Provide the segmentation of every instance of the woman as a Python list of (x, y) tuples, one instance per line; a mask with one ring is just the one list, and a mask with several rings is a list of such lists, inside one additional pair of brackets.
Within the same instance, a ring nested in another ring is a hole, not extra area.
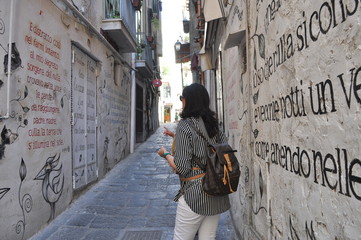
[(228, 210), (230, 207), (228, 196), (216, 197), (208, 195), (202, 190), (202, 178), (205, 174), (196, 163), (195, 158), (198, 158), (204, 164), (206, 164), (206, 148), (207, 144), (196, 132), (190, 124), (192, 124), (205, 136), (209, 136), (210, 142), (215, 144), (218, 136), (221, 142), (225, 142), (225, 136), (219, 131), (217, 120), (214, 112), (209, 109), (209, 96), (207, 90), (200, 84), (194, 83), (184, 88), (181, 98), (183, 109), (181, 115), (182, 119), (178, 124), (176, 131), (175, 152), (174, 157), (162, 146), (158, 152), (158, 154), (166, 159), (172, 168), (175, 169), (180, 176), (181, 182), (181, 188), (175, 198), (178, 202), (174, 235), (174, 240), (193, 240), (197, 232), (199, 240), (206, 240), (215, 239), (219, 220), (220, 214)]

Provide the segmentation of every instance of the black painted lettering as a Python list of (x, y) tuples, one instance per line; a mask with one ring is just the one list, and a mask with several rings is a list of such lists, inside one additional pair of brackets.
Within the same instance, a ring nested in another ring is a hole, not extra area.
[(300, 175), (301, 177), (300, 167), (301, 169), (300, 164), (301, 166), (300, 159), (300, 149), (299, 147), (295, 148), (297, 149), (292, 155), (291, 169), (291, 172), (295, 171), (294, 172), (294, 173)]
[(313, 26), (317, 26), (317, 24), (313, 24), (313, 20), (314, 16), (316, 16), (316, 20), (318, 20), (319, 19), (318, 14), (316, 11), (314, 11), (311, 16), (310, 19), (309, 27), (310, 29), (310, 37), (312, 41), (317, 41), (320, 34), (320, 32), (318, 28), (318, 32), (316, 36), (314, 34), (313, 30)]
[(328, 172), (329, 173), (337, 174), (336, 162), (333, 155), (332, 154), (328, 154), (325, 156), (324, 163), (324, 173), (326, 182), (329, 188), (330, 188), (333, 190), (335, 190), (337, 187), (337, 181), (333, 184), (330, 183)]
[[(280, 146), (280, 151), (279, 151), (280, 153), (280, 157), (279, 159), (280, 165), (283, 169), (284, 168), (286, 167), (286, 160), (287, 162), (286, 157), (284, 146)], [(282, 161), (284, 158), (284, 162)]]
[(333, 15), (332, 14), (333, 22), (333, 28), (334, 28), (338, 25), (336, 19), (336, 15), (335, 4), (335, 0), (331, 0), (332, 13)]
[(274, 119), (275, 121), (279, 121), (279, 115), (278, 117), (279, 110), (279, 106), (278, 101), (274, 101)]
[(266, 160), (266, 159), (268, 155), (269, 150), (269, 146), (268, 142), (256, 142), (255, 145), (255, 152), (257, 156), (264, 160)]
[[(288, 170), (288, 163), (292, 164), (291, 163), (292, 159), (292, 154), (291, 150), (289, 146), (284, 146), (285, 150), (285, 169)], [(293, 172), (291, 167), (290, 171), (291, 169), (291, 172)]]
[(340, 0), (339, 3), (340, 3), (342, 18), (342, 22), (344, 22), (346, 20), (345, 11), (343, 3), (343, 0)]
[[(328, 34), (327, 33), (331, 27), (332, 21), (332, 11), (330, 6), (328, 2), (324, 2), (321, 7), (319, 12), (319, 16), (325, 16), (325, 18), (319, 18), (319, 24), (321, 33), (326, 34)], [(323, 27), (323, 25), (324, 21), (322, 20), (327, 20), (326, 17), (329, 17), (328, 21), (328, 25), (326, 24), (325, 23), (326, 28)], [(324, 10), (328, 13), (322, 13), (324, 7), (326, 7), (326, 10)]]
[(349, 185), (349, 181), (348, 166), (348, 162), (347, 153), (346, 149), (342, 149), (344, 153), (344, 158), (346, 178), (345, 180), (346, 184), (346, 194), (344, 194), (351, 197), (350, 192)]
[[(349, 174), (350, 182), (350, 187), (351, 191), (355, 197), (357, 199), (361, 201), (361, 176), (359, 175), (354, 175), (353, 171), (355, 167), (355, 173), (360, 173), (361, 171), (361, 161), (358, 159), (353, 159), (350, 164)], [(356, 168), (358, 165), (358, 169), (356, 172)], [(358, 190), (360, 191), (357, 191)]]
[[(311, 162), (307, 152), (308, 151), (302, 150), (300, 158), (300, 166), (302, 173), (305, 178), (308, 178), (310, 176), (311, 170)], [(305, 161), (307, 161), (305, 165), (302, 163), (304, 163), (303, 159), (304, 159), (303, 155), (304, 156), (308, 159)], [(307, 170), (308, 168), (307, 174), (305, 171), (305, 167), (307, 164)]]
[(351, 16), (356, 13), (358, 6), (359, 0), (354, 0), (355, 4), (355, 5), (352, 11), (349, 11), (348, 6), (346, 6), (346, 10), (347, 16)]
[(272, 143), (271, 146), (271, 157), (270, 159), (272, 163), (278, 165), (277, 156), (278, 156), (278, 152), (276, 148), (276, 146), (277, 144)]
[(310, 95), (311, 107), (314, 114), (325, 114), (327, 113), (326, 102), (326, 87), (329, 86), (329, 91), (331, 107), (331, 112), (335, 112), (336, 111), (335, 106), (334, 95), (332, 83), (328, 78), (325, 82), (323, 82), (316, 84), (317, 92), (317, 98), (318, 108), (316, 111), (314, 105), (313, 93), (312, 87), (309, 87), (310, 93)]
[[(342, 149), (343, 151), (344, 158), (345, 162), (345, 170), (346, 171), (342, 171), (341, 157), (341, 152), (339, 148), (336, 148), (337, 155), (338, 171), (339, 179), (338, 177), (339, 185), (339, 193), (349, 197), (351, 197), (351, 196), (349, 192), (348, 179), (348, 174), (347, 167), (348, 163), (347, 158), (347, 154), (346, 149)], [(343, 192), (343, 178), (342, 173), (344, 172), (345, 176), (344, 175), (345, 188), (345, 192)]]
[(304, 104), (304, 95), (302, 89), (301, 90), (301, 95), (302, 101), (301, 99), (302, 105), (302, 107), (303, 111), (302, 116), (306, 116), (307, 114), (306, 115), (306, 110)]
[(274, 71), (276, 71), (276, 67), (278, 67), (279, 66), (281, 61), (280, 56), (280, 46), (278, 43), (276, 51), (273, 53), (274, 65), (274, 69), (275, 67)]
[(345, 84), (343, 78), (343, 73), (339, 75), (338, 76), (339, 80), (340, 78), (342, 88), (344, 93), (347, 104), (350, 109), (351, 101), (351, 94), (352, 86), (353, 76), (355, 68), (354, 68), (350, 70), (351, 72), (351, 78), (350, 80), (351, 84), (350, 82), (349, 92), (347, 95), (346, 90)]
[[(307, 39), (308, 37), (307, 38), (307, 34), (306, 19), (303, 23), (304, 27), (303, 25), (304, 31), (304, 35), (305, 43), (305, 47), (308, 48), (309, 47)], [(305, 19), (305, 12), (303, 12), (303, 16)]]
[(296, 34), (297, 37), (300, 41), (301, 42), (297, 44), (298, 51), (302, 51), (304, 47), (304, 40), (303, 36), (300, 32), (302, 31), (302, 25), (300, 25), (297, 27)]
[[(268, 62), (268, 67), (269, 75), (271, 76), (273, 73), (272, 67), (273, 65), (273, 58), (271, 57), (269, 57)], [(274, 70), (275, 72), (275, 69)]]
[[(325, 186), (324, 171), (324, 169), (322, 155), (318, 150), (317, 152), (313, 150), (312, 152), (313, 152), (314, 170), (314, 182), (318, 184), (318, 174), (316, 173), (321, 173), (322, 181), (321, 185)], [(319, 172), (317, 169), (317, 157), (319, 160)]]
[(254, 118), (256, 123), (258, 123), (258, 108), (255, 108), (254, 113)]
[[(358, 103), (361, 104), (361, 79), (358, 79), (358, 75), (361, 70), (361, 66), (360, 68), (358, 68), (355, 74), (354, 80), (354, 84), (353, 88), (355, 97)], [(360, 80), (359, 82), (358, 84), (358, 80)]]
[(293, 47), (294, 47), (293, 43), (293, 39), (292, 34), (289, 34), (287, 37), (287, 46), (288, 44), (287, 53), (287, 59), (291, 58), (294, 54), (294, 52), (295, 52)]
[(285, 62), (287, 58), (285, 57), (287, 56), (286, 49), (286, 44), (285, 35), (283, 34), (280, 40), (281, 42), (281, 46), (282, 52), (281, 50), (282, 56), (282, 62), (280, 63), (284, 63)]

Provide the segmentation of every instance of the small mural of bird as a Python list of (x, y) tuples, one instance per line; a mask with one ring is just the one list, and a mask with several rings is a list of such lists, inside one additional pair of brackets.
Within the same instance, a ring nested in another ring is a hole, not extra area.
[(62, 172), (62, 164), (60, 164), (60, 154), (55, 154), (54, 156), (48, 157), (43, 167), (34, 179), (35, 180), (42, 180), (42, 193), (44, 198), (46, 202), (50, 204), (51, 210), (49, 222), (54, 219), (55, 213), (55, 203), (58, 201), (62, 194), (64, 182), (64, 176)]

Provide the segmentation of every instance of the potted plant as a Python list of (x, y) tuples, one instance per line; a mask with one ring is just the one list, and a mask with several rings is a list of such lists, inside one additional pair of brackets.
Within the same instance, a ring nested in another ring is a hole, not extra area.
[(155, 29), (158, 30), (160, 29), (160, 22), (158, 18), (154, 17), (153, 17), (151, 21)]
[(133, 8), (134, 6), (135, 10), (140, 10), (142, 5), (142, 0), (132, 0)]
[(136, 48), (137, 58), (138, 60), (142, 59), (143, 53), (145, 48), (145, 44), (142, 42), (140, 43), (138, 43)]

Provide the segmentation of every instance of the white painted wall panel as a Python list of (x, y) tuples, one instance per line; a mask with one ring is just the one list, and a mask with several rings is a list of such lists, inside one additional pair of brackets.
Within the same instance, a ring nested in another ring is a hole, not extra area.
[[(13, 30), (12, 40), (15, 44), (21, 64), (15, 65), (10, 78), (10, 117), (0, 120), (0, 219), (7, 219), (0, 224), (1, 239), (27, 239), (67, 208), (73, 197), (73, 188), (72, 179), (73, 169), (84, 168), (87, 179), (80, 179), (86, 183), (105, 175), (104, 166), (109, 170), (129, 153), (129, 143), (130, 92), (129, 69), (120, 63), (121, 73), (117, 79), (114, 78), (114, 62), (120, 60), (112, 56), (111, 52), (89, 28), (81, 23), (70, 11), (64, 12), (65, 8), (60, 1), (36, 0), (32, 1), (14, 0), (14, 18), (11, 26), (10, 19), (10, 0), (0, 0), (0, 60), (0, 81), (0, 115), (5, 115), (7, 111), (6, 104), (8, 83), (4, 63), (10, 31)], [(83, 50), (85, 65), (77, 68), (78, 72), (72, 72), (72, 49), (73, 43)], [(74, 132), (82, 133), (83, 137), (72, 141), (71, 109), (73, 100), (73, 113), (83, 114), (82, 124), (73, 126)], [(102, 16), (102, 1), (93, 1), (91, 15)], [(88, 163), (84, 164), (79, 159), (81, 152)], [(78, 87), (72, 84), (72, 73), (74, 73)], [(95, 64), (94, 55), (97, 61), (100, 65)], [(80, 92), (82, 86), (85, 90)], [(100, 21), (97, 17), (94, 21)]]

